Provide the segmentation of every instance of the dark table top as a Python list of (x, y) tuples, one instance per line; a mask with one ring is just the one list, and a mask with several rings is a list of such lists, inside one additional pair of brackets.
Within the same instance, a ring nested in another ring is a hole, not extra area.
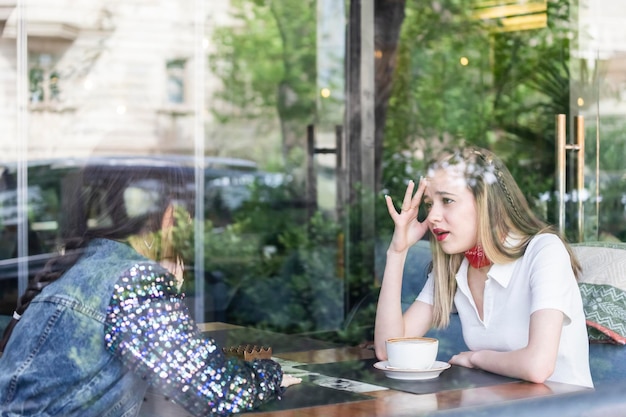
[[(373, 367), (376, 362), (372, 350), (338, 345), (304, 336), (282, 334), (220, 323), (205, 323), (198, 326), (206, 336), (213, 337), (220, 346), (228, 347), (246, 344), (272, 347), (275, 359), (279, 361), (287, 373), (299, 372), (303, 379), (301, 384), (292, 386), (285, 390), (280, 401), (272, 401), (249, 413), (257, 417), (399, 417), (454, 414), (465, 417), (472, 410), (500, 409), (507, 410), (506, 414), (486, 414), (490, 416), (510, 415), (511, 410), (517, 411), (530, 400), (545, 404), (541, 399), (567, 400), (570, 394), (576, 395), (585, 390), (580, 387), (557, 383), (535, 384), (504, 377), (483, 371), (454, 366), (444, 371), (436, 378), (428, 380), (399, 380), (388, 378), (384, 372)], [(189, 417), (189, 413), (158, 393), (149, 390), (140, 417)], [(597, 417), (612, 417), (607, 414)]]
[(311, 364), (296, 366), (296, 368), (325, 375), (363, 382), (395, 390), (418, 394), (425, 394), (453, 390), (483, 387), (515, 382), (520, 380), (510, 378), (480, 370), (456, 366), (452, 366), (448, 369), (443, 371), (438, 377), (432, 379), (418, 380), (400, 380), (387, 377), (382, 370), (376, 369), (373, 365), (377, 362), (376, 358), (356, 361), (347, 361), (323, 364)]

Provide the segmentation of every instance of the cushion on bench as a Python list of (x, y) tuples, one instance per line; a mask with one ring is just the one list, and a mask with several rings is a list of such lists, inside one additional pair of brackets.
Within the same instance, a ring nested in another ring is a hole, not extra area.
[(572, 247), (582, 266), (582, 273), (579, 282), (588, 328), (590, 343), (614, 343), (622, 345), (626, 344), (626, 250), (620, 249), (617, 244), (609, 244), (605, 246), (585, 244), (579, 244)]

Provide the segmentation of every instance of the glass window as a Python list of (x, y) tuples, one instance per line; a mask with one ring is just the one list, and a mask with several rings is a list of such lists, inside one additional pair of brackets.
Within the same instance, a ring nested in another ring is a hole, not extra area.
[(33, 63), (29, 70), (28, 79), (29, 77), (29, 99), (32, 104), (45, 103), (59, 101), (61, 93), (60, 86), (60, 76), (53, 66), (53, 58), (50, 54), (44, 53), (34, 54), (30, 60)]
[(167, 81), (167, 98), (169, 103), (180, 104), (186, 102), (186, 96), (185, 92), (186, 84), (186, 65), (187, 63), (185, 59), (174, 59), (166, 61)]
[[(381, 195), (401, 195), (408, 179), (418, 178), (428, 154), (446, 144), (465, 141), (493, 148), (505, 158), (537, 211), (550, 221), (556, 218), (554, 186), (555, 114), (568, 114), (568, 130), (574, 126), (574, 116), (585, 116), (587, 138), (584, 194), (572, 180), (567, 180), (567, 199), (585, 194), (586, 239), (624, 239), (623, 144), (621, 129), (624, 47), (616, 18), (562, 1), (494, 2), (381, 2), (365, 25), (353, 4), (328, 0), (265, 2), (243, 0), (197, 3), (171, 2), (161, 7), (150, 1), (105, 2), (97, 1), (71, 5), (63, 0), (32, 0), (27, 14), (19, 14), (15, 5), (7, 6), (0, 39), (0, 83), (2, 135), (0, 146), (1, 293), (3, 313), (10, 313), (20, 280), (26, 282), (56, 250), (67, 221), (65, 183), (87, 161), (113, 167), (120, 172), (145, 167), (158, 171), (179, 163), (188, 174), (186, 205), (196, 207), (193, 242), (187, 242), (185, 293), (198, 321), (218, 320), (285, 331), (331, 336), (355, 342), (371, 338), (374, 302), (391, 228)], [(155, 196), (149, 183), (129, 184), (125, 199), (129, 215), (146, 212)], [(577, 224), (577, 207), (568, 207), (567, 226)], [(93, 212), (92, 225), (115, 221)], [(26, 259), (27, 269), (17, 268)]]

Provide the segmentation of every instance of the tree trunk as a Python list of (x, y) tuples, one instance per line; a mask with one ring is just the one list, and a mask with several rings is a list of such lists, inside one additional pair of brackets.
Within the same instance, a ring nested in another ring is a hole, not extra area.
[(376, 53), (375, 58), (375, 122), (375, 164), (376, 192), (380, 192), (382, 181), (382, 164), (384, 133), (387, 109), (392, 90), (393, 78), (396, 66), (398, 43), (402, 25), (405, 15), (405, 0), (375, 0), (375, 47)]
[[(364, 298), (367, 294), (371, 279), (375, 277), (375, 208), (371, 206), (373, 202), (365, 193), (376, 193), (381, 189), (382, 171), (383, 137), (387, 107), (392, 88), (393, 75), (396, 63), (396, 54), (401, 25), (404, 18), (405, 1), (385, 0), (374, 0), (374, 16), (373, 27), (362, 27), (362, 0), (351, 0), (347, 30), (346, 73), (346, 101), (345, 128), (348, 190), (344, 204), (350, 209), (347, 235), (348, 249), (347, 271), (353, 279), (347, 281), (346, 292), (346, 305), (350, 308)], [(373, 74), (362, 74), (361, 71), (367, 72), (367, 63), (362, 63), (364, 49), (372, 45), (365, 42), (363, 36), (374, 37), (374, 55), (373, 88), (370, 81), (362, 78)], [(363, 118), (363, 112), (370, 113), (373, 106), (374, 129), (372, 145), (371, 132), (364, 132), (364, 123), (371, 123), (371, 116)], [(371, 169), (369, 164), (372, 159), (374, 172), (364, 170)], [(369, 100), (374, 95), (373, 103)], [(372, 7), (371, 2), (366, 5)]]
[[(405, 0), (375, 0), (375, 15), (374, 20), (375, 32), (375, 164), (376, 192), (380, 191), (382, 180), (382, 160), (385, 122), (389, 99), (391, 94), (393, 78), (396, 65), (397, 51), (401, 28), (405, 15)], [(360, 170), (361, 162), (361, 130), (359, 92), (361, 77), (359, 66), (361, 56), (360, 45), (360, 0), (351, 0), (350, 5), (348, 31), (347, 36), (346, 73), (347, 100), (346, 105), (346, 133), (347, 143), (349, 179), (351, 186), (360, 184), (362, 176)], [(352, 187), (349, 193), (349, 202), (354, 203), (358, 197)]]

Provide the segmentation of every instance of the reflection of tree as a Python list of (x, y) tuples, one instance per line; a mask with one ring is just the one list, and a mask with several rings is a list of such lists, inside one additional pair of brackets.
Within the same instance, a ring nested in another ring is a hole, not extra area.
[(414, 0), (407, 2), (406, 15), (401, 37), (398, 63), (386, 126), (385, 157), (389, 172), (385, 171), (385, 184), (387, 188), (402, 187), (397, 178), (408, 165), (416, 165), (416, 158), (445, 144), (463, 141), (492, 148), (505, 159), (527, 196), (532, 200), (541, 193), (552, 189), (554, 169), (554, 116), (558, 113), (568, 113), (570, 104), (569, 41), (572, 31), (568, 24), (570, 17), (569, 1), (563, 0), (548, 1), (548, 26), (544, 28), (505, 32), (494, 22), (478, 20), (472, 13), (472, 1), (444, 0), (430, 5)]
[(431, 4), (413, 0), (406, 3), (406, 14), (399, 43), (398, 61), (385, 129), (385, 156), (384, 185), (397, 195), (404, 186), (400, 180), (416, 174), (405, 166), (419, 163), (419, 157), (424, 153), (428, 153), (446, 143), (464, 138), (473, 143), (486, 144), (492, 113), (492, 91), (490, 87), (489, 34), (482, 23), (472, 18), (467, 2), (447, 0)]
[[(223, 105), (212, 110), (224, 121), (234, 118), (253, 118), (259, 120), (279, 114), (283, 144), (283, 156), (287, 158), (294, 147), (301, 146), (305, 124), (314, 123), (318, 120), (315, 107), (316, 53), (316, 2), (291, 0), (276, 1), (264, 0), (236, 0), (232, 3), (236, 25), (217, 29), (214, 36), (216, 51), (211, 57), (211, 69), (223, 82), (223, 91), (216, 96), (232, 106), (225, 111)], [(375, 135), (377, 180), (380, 184), (382, 160), (383, 136), (386, 114), (396, 63), (396, 54), (400, 30), (404, 19), (405, 2), (394, 0), (375, 0), (375, 43), (376, 55), (375, 64), (376, 102), (375, 106), (376, 130)], [(359, 71), (357, 52), (353, 43), (347, 53), (348, 59), (357, 63), (352, 69)], [(358, 82), (359, 77), (357, 73), (352, 72), (347, 75), (347, 82)], [(358, 13), (350, 18), (354, 23), (359, 21), (358, 7), (350, 7)], [(358, 36), (350, 41), (359, 42)], [(360, 3), (355, 0), (352, 5)]]
[(375, 0), (374, 4), (375, 22), (374, 35), (375, 49), (375, 164), (377, 189), (380, 189), (382, 181), (383, 151), (385, 137), (384, 133), (389, 101), (393, 90), (393, 77), (397, 64), (398, 43), (403, 22), (405, 18), (405, 1), (391, 0)]
[(531, 201), (539, 194), (552, 189), (555, 168), (554, 149), (555, 114), (568, 114), (570, 107), (570, 37), (573, 31), (568, 25), (570, 17), (569, 2), (561, 0), (548, 2), (548, 27), (524, 31), (498, 33), (493, 36), (494, 66), (494, 127), (501, 131), (502, 135), (495, 148), (509, 163), (510, 168)]
[[(308, 124), (315, 121), (316, 43), (316, 2), (309, 0), (232, 0), (234, 24), (216, 29), (214, 36), (216, 52), (210, 56), (211, 69), (221, 80), (224, 89), (216, 95), (222, 102), (219, 109), (213, 108), (214, 113), (223, 121), (237, 118), (262, 120), (272, 120), (277, 113), (280, 121), (283, 144), (282, 148), (284, 160), (288, 162), (293, 149), (300, 147)], [(231, 104), (229, 108), (224, 109), (223, 103)]]
[[(375, 162), (377, 189), (401, 186), (399, 179), (414, 173), (406, 167), (419, 168), (420, 157), (447, 143), (465, 141), (494, 149), (505, 159), (531, 202), (539, 194), (552, 189), (554, 166), (554, 114), (570, 112), (570, 40), (577, 36), (570, 24), (572, 9), (568, 0), (551, 0), (547, 2), (547, 27), (506, 32), (497, 20), (487, 21), (476, 18), (471, 0), (441, 0), (436, 2), (375, 0), (375, 51), (376, 102)], [(285, 156), (302, 135), (303, 124), (315, 120), (313, 103), (315, 50), (314, 31), (315, 14), (311, 3), (239, 0), (234, 2), (238, 27), (217, 30), (217, 52), (213, 57), (213, 67), (224, 83), (223, 100), (235, 106), (220, 115), (225, 117), (241, 116), (260, 118), (278, 113), (281, 119)], [(359, 31), (349, 30), (347, 63), (359, 62)], [(349, 94), (358, 93), (359, 65), (348, 65), (347, 84)], [(359, 0), (350, 1), (349, 26), (359, 26)], [(359, 124), (352, 105), (347, 111), (347, 120), (356, 120), (353, 131), (358, 131)], [(353, 155), (350, 170), (360, 167), (358, 155)], [(354, 187), (359, 181), (359, 172), (351, 172)], [(359, 104), (353, 96), (349, 102)], [(349, 143), (359, 139), (350, 137)]]

